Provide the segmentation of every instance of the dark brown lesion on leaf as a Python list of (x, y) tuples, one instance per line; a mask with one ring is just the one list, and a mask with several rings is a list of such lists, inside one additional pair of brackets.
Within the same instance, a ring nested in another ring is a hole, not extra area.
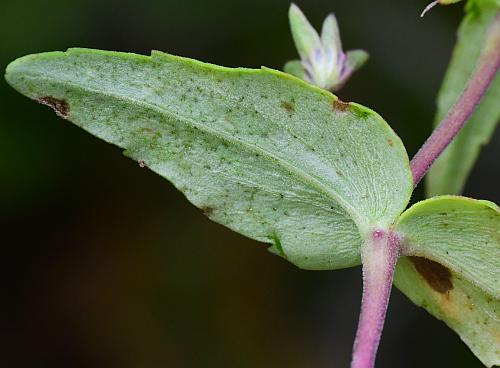
[(280, 106), (287, 111), (287, 113), (291, 116), (295, 112), (295, 108), (294, 104), (286, 101), (282, 101)]
[(213, 214), (214, 210), (214, 208), (210, 206), (205, 206), (201, 208), (202, 211), (205, 216), (209, 217)]
[(46, 97), (41, 97), (35, 100), (40, 104), (48, 106), (54, 110), (57, 115), (58, 116), (64, 119), (68, 119), (69, 110), (69, 106), (68, 102), (65, 101), (67, 100), (62, 100), (55, 98), (51, 96), (44, 96)]
[(394, 143), (392, 139), (388, 139), (387, 142), (390, 147), (393, 147), (394, 145)]
[(55, 111), (58, 116), (64, 119), (67, 119), (70, 109), (69, 105), (66, 100), (57, 99), (51, 96), (46, 96), (37, 99), (35, 100), (39, 103), (50, 107)]
[(333, 99), (332, 107), (334, 111), (338, 111), (345, 112), (349, 110), (351, 106), (352, 105), (348, 102), (345, 102), (339, 99), (335, 99), (334, 101)]
[(414, 264), (415, 268), (419, 274), (423, 277), (429, 286), (434, 290), (442, 294), (446, 294), (453, 289), (452, 274), (450, 270), (446, 267), (434, 261), (421, 257), (412, 256), (408, 258)]

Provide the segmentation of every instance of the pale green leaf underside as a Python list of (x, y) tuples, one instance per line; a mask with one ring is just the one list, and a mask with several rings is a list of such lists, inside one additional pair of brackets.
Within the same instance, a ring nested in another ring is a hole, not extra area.
[[(485, 96), (468, 122), (452, 143), (434, 164), (426, 178), (428, 196), (447, 194), (460, 194), (465, 186), (466, 181), (483, 145), (488, 143), (500, 118), (500, 76), (497, 76)], [(448, 69), (438, 97), (438, 107), (435, 124), (439, 123), (455, 102), (464, 88), (475, 67), (476, 63), (484, 44), (488, 29), (500, 7), (500, 0), (479, 1), (475, 0), (467, 3), (467, 13), (459, 29), (457, 43)]]
[(169, 180), (213, 220), (252, 238), (275, 245), (272, 250), (300, 267), (310, 269), (333, 269), (359, 264), (360, 233), (368, 231), (371, 226), (388, 227), (405, 207), (412, 189), (412, 180), (406, 152), (399, 138), (376, 113), (360, 105), (343, 103), (331, 94), (284, 73), (271, 70), (229, 69), (156, 52), (149, 56), (81, 49), (72, 49), (65, 53), (56, 52), (27, 56), (12, 63), (7, 69), (6, 80), (19, 91), (29, 97), (54, 105), (56, 100), (66, 101), (67, 109), (66, 118), (100, 138), (126, 149), (126, 154)]
[(486, 366), (500, 365), (500, 210), (494, 203), (462, 197), (442, 196), (417, 203), (402, 215), (396, 228), (403, 238), (403, 254), (411, 257), (404, 257), (399, 261), (395, 277), (395, 285), (409, 296), (412, 301), (428, 310), (431, 314), (444, 321), (455, 331)]

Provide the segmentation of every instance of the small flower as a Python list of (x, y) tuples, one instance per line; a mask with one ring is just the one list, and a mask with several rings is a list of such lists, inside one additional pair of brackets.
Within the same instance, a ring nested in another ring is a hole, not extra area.
[(300, 9), (294, 4), (292, 4), (289, 11), (289, 18), (293, 38), (301, 60), (294, 60), (287, 63), (284, 68), (285, 72), (296, 76), (320, 87), (331, 91), (335, 91), (340, 89), (354, 72), (362, 66), (368, 59), (368, 54), (362, 50), (353, 50), (343, 53), (337, 21), (333, 13), (328, 16), (323, 23), (321, 35), (320, 37)]

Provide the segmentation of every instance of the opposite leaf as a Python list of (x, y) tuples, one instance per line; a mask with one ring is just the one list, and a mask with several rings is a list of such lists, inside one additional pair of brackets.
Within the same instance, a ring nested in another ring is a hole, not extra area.
[(150, 57), (131, 54), (80, 49), (72, 49), (65, 53), (57, 52), (27, 56), (12, 63), (7, 69), (6, 78), (13, 87), (29, 97), (54, 108), (60, 115), (102, 139), (126, 149), (126, 154), (169, 180), (213, 220), (254, 239), (273, 244), (272, 250), (300, 267), (310, 269), (333, 269), (359, 264), (361, 237), (375, 226), (388, 227), (406, 206), (412, 189), (412, 179), (406, 152), (400, 140), (385, 122), (374, 112), (357, 104), (343, 103), (331, 94), (284, 73), (271, 70), (229, 69), (156, 52)]
[[(445, 194), (461, 194), (469, 174), (479, 154), (481, 147), (488, 143), (500, 118), (500, 76), (497, 76), (475, 111), (462, 130), (434, 164), (426, 178), (426, 189), (429, 197)], [(500, 0), (470, 0), (466, 6), (467, 14), (459, 29), (458, 39), (448, 71), (438, 97), (438, 109), (435, 121), (436, 125), (441, 121), (459, 96), (473, 72), (487, 36), (488, 30), (500, 8)]]
[(494, 203), (461, 197), (443, 196), (420, 202), (403, 213), (396, 228), (402, 239), (404, 257), (399, 261), (395, 276), (395, 285), (405, 293), (415, 303), (425, 308), (432, 314), (445, 322), (460, 335), (462, 339), (486, 366), (500, 365), (500, 210)]

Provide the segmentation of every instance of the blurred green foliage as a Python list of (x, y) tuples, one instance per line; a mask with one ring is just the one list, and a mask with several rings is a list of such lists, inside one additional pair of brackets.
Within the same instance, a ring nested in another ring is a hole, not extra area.
[[(0, 82), (0, 215), (4, 289), (0, 366), (11, 367), (244, 367), (344, 367), (348, 366), (361, 296), (360, 269), (326, 272), (305, 272), (267, 253), (266, 248), (209, 221), (164, 180), (123, 157), (119, 149), (106, 144), (62, 120), (46, 107), (37, 106)], [(61, 0), (5, 0), (0, 9), (0, 68), (21, 55), (76, 46), (145, 53), (155, 49), (228, 66), (279, 67), (296, 55), (287, 22), (288, 1), (156, 0), (133, 1)], [(328, 12), (335, 10), (346, 48), (362, 48), (370, 52), (370, 60), (339, 94), (341, 99), (363, 103), (381, 114), (404, 140), (411, 156), (431, 131), (437, 93), (454, 43), (454, 34), (462, 14), (461, 5), (436, 8), (422, 20), (418, 16), (426, 1), (319, 0), (298, 2), (317, 28)], [(394, 291), (377, 363), (384, 367), (481, 367), (479, 362), (452, 331)], [(484, 150), (464, 194), (498, 202), (496, 159), (499, 149), (494, 143)]]

